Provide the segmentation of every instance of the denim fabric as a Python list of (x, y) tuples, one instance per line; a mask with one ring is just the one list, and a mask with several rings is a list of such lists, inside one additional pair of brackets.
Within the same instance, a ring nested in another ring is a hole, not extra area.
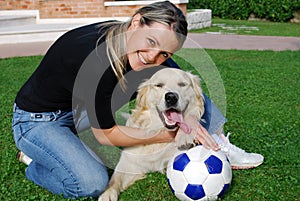
[(226, 122), (227, 121), (226, 119), (216, 106), (213, 103), (205, 94), (203, 94), (205, 103), (204, 105), (205, 111), (202, 117), (202, 121), (200, 122), (201, 124), (211, 135), (216, 133), (216, 131), (220, 129)]
[(86, 197), (97, 197), (104, 191), (108, 183), (108, 176), (106, 168), (98, 157), (88, 148), (84, 144), (78, 137), (75, 130), (72, 111), (64, 111), (37, 113), (32, 113), (22, 110), (15, 106), (14, 109), (12, 129), (13, 128), (14, 137), (17, 147), (21, 150), (33, 160), (27, 168), (26, 173), (26, 178), (56, 194), (61, 194), (65, 197), (69, 198)]

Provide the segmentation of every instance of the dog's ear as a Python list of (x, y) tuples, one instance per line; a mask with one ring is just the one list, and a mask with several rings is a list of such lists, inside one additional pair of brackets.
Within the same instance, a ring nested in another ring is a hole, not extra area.
[[(189, 73), (189, 75), (192, 81), (192, 86), (195, 92), (197, 100), (197, 102), (200, 108), (204, 108), (204, 101), (203, 92), (201, 86), (201, 79), (197, 76), (191, 73)], [(201, 115), (202, 115), (204, 111), (201, 111)]]
[(148, 91), (149, 91), (149, 80), (147, 80), (141, 84), (138, 89), (138, 92), (136, 100), (136, 108), (140, 108), (141, 109), (147, 107), (147, 99), (146, 99)]

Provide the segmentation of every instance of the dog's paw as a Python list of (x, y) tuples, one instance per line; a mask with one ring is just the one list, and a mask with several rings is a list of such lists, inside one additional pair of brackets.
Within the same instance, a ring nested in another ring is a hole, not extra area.
[(184, 144), (180, 145), (177, 147), (179, 151), (182, 151), (190, 149), (194, 147), (194, 144), (192, 143), (186, 143), (188, 144)]
[(185, 144), (181, 144), (177, 145), (178, 150), (179, 150), (181, 151), (190, 149), (201, 144), (198, 140), (194, 139), (192, 143), (190, 143), (186, 142)]
[(114, 189), (111, 188), (107, 189), (103, 194), (102, 193), (98, 199), (98, 201), (117, 201), (118, 199), (118, 192)]

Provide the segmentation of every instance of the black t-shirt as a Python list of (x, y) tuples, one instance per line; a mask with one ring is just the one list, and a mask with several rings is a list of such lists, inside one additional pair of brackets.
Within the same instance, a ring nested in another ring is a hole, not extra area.
[[(129, 73), (130, 80), (131, 85), (127, 86), (127, 91), (122, 91), (118, 84), (118, 80), (113, 70), (110, 65), (106, 52), (105, 37), (101, 37), (107, 30), (100, 25), (103, 23), (96, 23), (74, 29), (64, 34), (51, 46), (35, 71), (18, 93), (15, 100), (16, 104), (23, 110), (31, 112), (44, 112), (62, 110), (82, 109), (83, 108), (87, 110), (89, 119), (92, 127), (105, 129), (115, 126), (114, 114), (117, 109), (134, 97), (134, 93), (139, 83), (150, 76), (160, 68), (156, 68), (138, 72)], [(163, 65), (171, 66), (175, 64), (171, 60)], [(132, 69), (128, 64), (125, 74)]]

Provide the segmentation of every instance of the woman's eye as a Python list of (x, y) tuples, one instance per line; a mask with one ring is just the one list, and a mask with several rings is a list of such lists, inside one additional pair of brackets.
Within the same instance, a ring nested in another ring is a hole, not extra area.
[(151, 39), (148, 39), (150, 45), (153, 46), (155, 45), (155, 41)]
[(163, 57), (168, 58), (169, 56), (169, 54), (165, 52), (162, 52)]

